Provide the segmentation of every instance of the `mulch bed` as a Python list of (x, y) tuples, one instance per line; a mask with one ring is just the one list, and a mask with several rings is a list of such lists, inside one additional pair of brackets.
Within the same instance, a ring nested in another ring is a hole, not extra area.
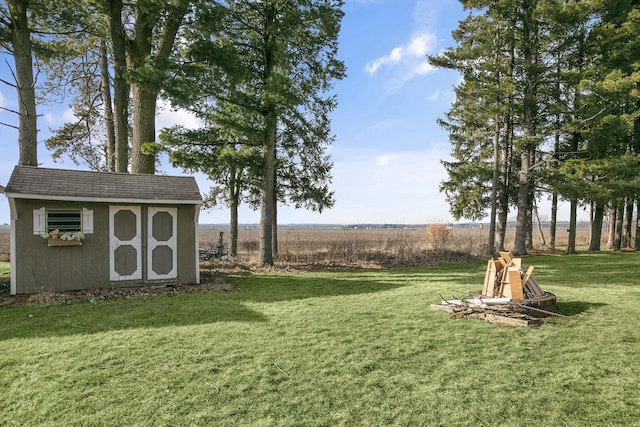
[(129, 287), (95, 288), (72, 291), (60, 291), (46, 290), (33, 294), (9, 295), (9, 282), (0, 278), (0, 306), (15, 305), (38, 305), (61, 304), (71, 304), (88, 301), (94, 303), (98, 301), (150, 297), (158, 295), (174, 295), (183, 293), (204, 292), (229, 292), (238, 290), (234, 286), (225, 282), (223, 278), (217, 275), (210, 276), (205, 273), (202, 278), (202, 283), (198, 285), (162, 285)]

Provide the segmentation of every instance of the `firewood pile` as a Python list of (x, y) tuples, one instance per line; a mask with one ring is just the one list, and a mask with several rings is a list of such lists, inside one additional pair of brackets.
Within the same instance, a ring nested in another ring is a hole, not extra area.
[(442, 300), (441, 304), (430, 305), (432, 309), (450, 312), (453, 319), (468, 317), (481, 319), (502, 326), (538, 326), (544, 322), (546, 316), (563, 316), (556, 313), (556, 298), (554, 294), (543, 291), (532, 275), (534, 267), (523, 266), (521, 258), (514, 258), (512, 252), (501, 252), (497, 260), (489, 259), (481, 292), (463, 292), (475, 297), (470, 299)]

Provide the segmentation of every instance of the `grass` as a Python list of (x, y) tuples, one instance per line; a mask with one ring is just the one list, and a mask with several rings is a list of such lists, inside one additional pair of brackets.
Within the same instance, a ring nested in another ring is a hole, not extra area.
[(4, 277), (8, 277), (10, 274), (10, 263), (8, 262), (4, 262), (0, 261), (0, 278)]
[(4, 390), (0, 416), (4, 425), (77, 425), (356, 426), (379, 425), (506, 426), (570, 426), (639, 425), (640, 315), (640, 253), (608, 253), (594, 255), (533, 257), (523, 262), (535, 266), (534, 276), (544, 289), (557, 294), (560, 312), (571, 316), (534, 329), (501, 328), (474, 319), (450, 320), (446, 313), (429, 310), (429, 305), (443, 298), (460, 297), (451, 289), (480, 289), (486, 263), (450, 265), (427, 269), (232, 276), (227, 279), (238, 285), (239, 292), (192, 294), (59, 306), (12, 306), (0, 308), (0, 389)]

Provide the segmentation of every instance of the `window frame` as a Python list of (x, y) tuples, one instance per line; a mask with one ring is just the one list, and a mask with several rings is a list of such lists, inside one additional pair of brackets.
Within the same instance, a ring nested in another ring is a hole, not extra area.
[(83, 228), (83, 213), (82, 209), (46, 209), (45, 226), (45, 232), (49, 233), (57, 229), (61, 233), (71, 233), (82, 232)]
[[(48, 209), (42, 206), (41, 208), (33, 210), (33, 235), (43, 235), (55, 230), (59, 230), (61, 233), (70, 232), (70, 233), (81, 232), (84, 234), (94, 234), (94, 225), (93, 210), (84, 207), (80, 209), (59, 209), (61, 208)], [(49, 213), (72, 212), (79, 217), (73, 223), (79, 225), (79, 228), (59, 227), (50, 226)]]

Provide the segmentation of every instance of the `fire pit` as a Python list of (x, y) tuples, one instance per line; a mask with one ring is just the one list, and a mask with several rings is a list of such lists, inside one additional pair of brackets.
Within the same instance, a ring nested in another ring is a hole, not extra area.
[(452, 318), (470, 317), (479, 318), (503, 326), (537, 326), (544, 322), (544, 317), (551, 316), (564, 316), (557, 314), (556, 297), (553, 293), (543, 291), (532, 275), (533, 267), (527, 267), (523, 265), (520, 258), (514, 258), (511, 252), (500, 252), (500, 257), (495, 262), (492, 258), (488, 262), (482, 291), (470, 292), (464, 292), (475, 298), (462, 300), (443, 300), (441, 304), (430, 305), (432, 309), (450, 312)]

